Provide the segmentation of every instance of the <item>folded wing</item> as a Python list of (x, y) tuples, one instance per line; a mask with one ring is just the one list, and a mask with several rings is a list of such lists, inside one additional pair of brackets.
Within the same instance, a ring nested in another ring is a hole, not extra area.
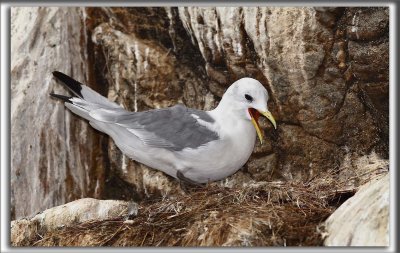
[(117, 124), (126, 128), (140, 139), (147, 145), (153, 147), (164, 148), (175, 151), (179, 151), (186, 148), (196, 148), (210, 142), (218, 139), (218, 134), (206, 126), (199, 123), (197, 119), (201, 117), (204, 120), (212, 121), (212, 118), (206, 114), (206, 112), (189, 109), (182, 105), (177, 105), (169, 108), (152, 110), (143, 112), (129, 112), (124, 110), (104, 109), (93, 110), (90, 114), (91, 117), (99, 121)]

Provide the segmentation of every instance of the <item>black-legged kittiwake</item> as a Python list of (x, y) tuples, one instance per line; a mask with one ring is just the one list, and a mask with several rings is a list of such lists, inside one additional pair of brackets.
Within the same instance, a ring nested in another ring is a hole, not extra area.
[(75, 96), (71, 97), (55, 94), (49, 94), (65, 101), (66, 107), (76, 114), (89, 121), (90, 125), (96, 129), (109, 135), (125, 155), (137, 161), (181, 180), (193, 183), (204, 183), (223, 179), (233, 174), (245, 164), (253, 151), (257, 134), (262, 144), (263, 136), (258, 123), (258, 119), (261, 114), (269, 119), (276, 129), (275, 119), (267, 108), (268, 92), (259, 81), (251, 78), (243, 78), (235, 82), (227, 89), (217, 107), (210, 111), (191, 109), (179, 104), (168, 108), (137, 112), (128, 111), (117, 104), (110, 101), (85, 85), (60, 72), (56, 71), (52, 74), (64, 84)]

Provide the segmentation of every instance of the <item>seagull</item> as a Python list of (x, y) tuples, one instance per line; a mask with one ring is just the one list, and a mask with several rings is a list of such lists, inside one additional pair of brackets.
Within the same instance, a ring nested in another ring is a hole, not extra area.
[(60, 72), (54, 71), (53, 76), (63, 84), (74, 95), (70, 97), (58, 94), (50, 93), (50, 96), (63, 100), (66, 107), (74, 113), (87, 120), (92, 127), (110, 136), (114, 141), (117, 147), (127, 156), (145, 165), (163, 172), (173, 177), (188, 183), (197, 185), (224, 179), (239, 170), (248, 160), (254, 148), (257, 134), (262, 145), (263, 142), (263, 133), (260, 128), (258, 120), (261, 115), (265, 116), (276, 129), (276, 121), (267, 106), (269, 97), (267, 91), (259, 81), (251, 78), (242, 78), (231, 84), (222, 97), (217, 107), (209, 111), (205, 111), (188, 108), (181, 104), (167, 108), (136, 112), (127, 111), (118, 104), (107, 99), (87, 86)]

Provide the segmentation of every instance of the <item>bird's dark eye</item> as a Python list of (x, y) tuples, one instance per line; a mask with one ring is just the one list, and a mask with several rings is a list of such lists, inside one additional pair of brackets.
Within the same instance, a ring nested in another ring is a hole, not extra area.
[(245, 94), (246, 101), (247, 99), (250, 103), (251, 102), (253, 101), (253, 97), (247, 94)]

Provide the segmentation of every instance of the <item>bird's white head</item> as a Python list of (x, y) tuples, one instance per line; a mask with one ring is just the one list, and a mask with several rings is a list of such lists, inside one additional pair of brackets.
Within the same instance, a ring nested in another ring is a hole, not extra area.
[(258, 81), (252, 78), (242, 78), (233, 83), (227, 90), (223, 96), (220, 103), (218, 107), (221, 107), (225, 110), (234, 111), (235, 115), (243, 119), (251, 121), (255, 127), (256, 131), (261, 143), (262, 143), (263, 136), (258, 121), (259, 116), (262, 115), (266, 117), (273, 125), (276, 130), (276, 123), (274, 118), (268, 109), (267, 104), (269, 98), (268, 93), (264, 86)]

